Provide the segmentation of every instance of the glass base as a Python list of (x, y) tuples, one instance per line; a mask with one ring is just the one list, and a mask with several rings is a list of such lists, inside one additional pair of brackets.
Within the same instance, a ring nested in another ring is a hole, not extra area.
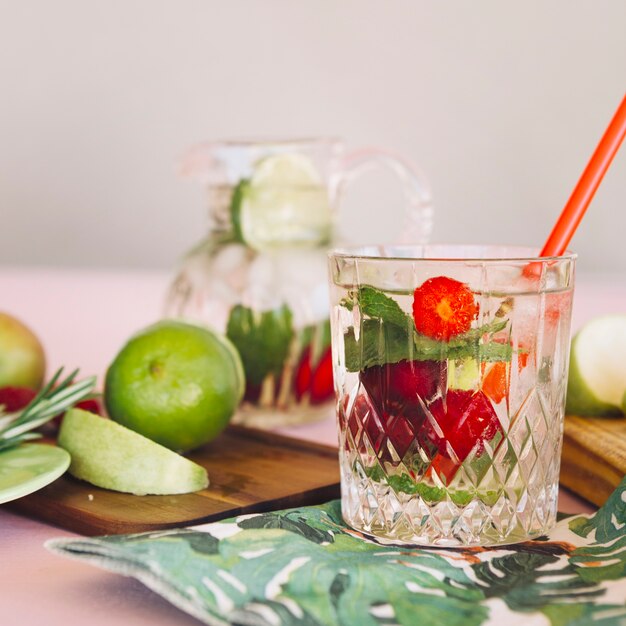
[(397, 492), (386, 483), (375, 481), (342, 468), (341, 484), (343, 517), (346, 524), (381, 543), (442, 547), (485, 547), (520, 543), (545, 534), (555, 525), (558, 493), (558, 483), (546, 485), (535, 490), (504, 488), (469, 495), (465, 492), (445, 492), (436, 499), (427, 499), (419, 495)]
[(316, 405), (307, 405), (303, 404), (291, 406), (288, 410), (269, 407), (259, 407), (245, 402), (233, 418), (231, 423), (259, 429), (272, 429), (287, 426), (293, 426), (320, 421), (329, 418), (333, 412), (333, 403), (327, 403)]

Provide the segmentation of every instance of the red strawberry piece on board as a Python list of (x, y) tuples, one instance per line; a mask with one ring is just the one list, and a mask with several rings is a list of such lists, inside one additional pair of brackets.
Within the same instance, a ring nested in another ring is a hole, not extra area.
[[(104, 414), (100, 401), (95, 398), (88, 398), (77, 403), (76, 402), (75, 408), (81, 409), (95, 414), (102, 415)], [(56, 416), (48, 423), (54, 427), (59, 428), (66, 412), (64, 412)]]
[(479, 308), (474, 299), (474, 295), (467, 285), (456, 280), (443, 276), (439, 276), (427, 280), (414, 291), (413, 315), (417, 331), (422, 334), (434, 339), (448, 341), (453, 337), (466, 332), (470, 329), (472, 321), (478, 317)]
[(95, 414), (102, 415), (103, 411), (100, 402), (95, 398), (89, 398), (84, 400), (77, 403), (75, 407)]
[(489, 399), (482, 391), (462, 390), (449, 390), (444, 398), (438, 398), (428, 407), (436, 425), (429, 420), (425, 423), (420, 438), (424, 443), (428, 442), (434, 446), (440, 455), (454, 463), (441, 462), (445, 469), (444, 474), (449, 478), (472, 451), (478, 456), (484, 451), (484, 442), (492, 440), (502, 429), (498, 418)]
[(23, 410), (35, 397), (37, 392), (29, 388), (8, 386), (6, 387), (0, 388), (0, 406), (4, 407), (2, 410), (6, 413), (12, 413)]

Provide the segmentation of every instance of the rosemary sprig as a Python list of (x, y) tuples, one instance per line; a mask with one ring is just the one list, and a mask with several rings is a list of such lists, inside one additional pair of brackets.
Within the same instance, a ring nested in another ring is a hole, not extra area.
[(59, 414), (65, 411), (84, 399), (92, 393), (96, 383), (96, 377), (92, 376), (76, 383), (72, 382), (79, 372), (78, 368), (63, 379), (63, 368), (60, 368), (29, 404), (23, 410), (13, 413), (4, 415), (0, 406), (0, 452), (26, 441), (40, 438), (40, 434), (30, 432), (46, 423)]

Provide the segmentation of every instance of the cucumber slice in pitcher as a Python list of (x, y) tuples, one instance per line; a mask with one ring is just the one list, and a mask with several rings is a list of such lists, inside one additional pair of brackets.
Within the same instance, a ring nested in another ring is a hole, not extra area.
[(585, 325), (577, 334), (572, 341), (567, 395), (566, 412), (574, 415), (608, 417), (620, 416), (626, 409), (626, 315), (609, 315), (596, 318)]

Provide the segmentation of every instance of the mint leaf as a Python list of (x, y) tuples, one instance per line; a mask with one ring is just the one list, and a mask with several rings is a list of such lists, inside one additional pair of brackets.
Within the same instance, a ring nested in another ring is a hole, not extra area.
[(509, 323), (509, 319), (496, 319), (487, 323), (480, 327), (469, 330), (461, 336), (465, 340), (481, 339), (485, 334), (492, 335), (505, 329)]
[(354, 327), (349, 328), (344, 337), (345, 362), (346, 368), (349, 372), (358, 372), (368, 367), (418, 358), (414, 353), (414, 345), (412, 339), (413, 331), (393, 324), (384, 324), (379, 320), (367, 319), (362, 322), (360, 338), (356, 340)]
[(387, 476), (380, 466), (364, 467), (365, 474), (372, 480), (376, 482), (386, 482), (396, 493), (405, 493), (411, 495), (419, 495), (422, 499), (431, 504), (443, 501), (447, 497), (458, 506), (467, 506), (475, 497), (490, 506), (494, 505), (500, 494), (497, 489), (465, 490), (446, 489), (421, 481), (417, 481), (404, 472), (400, 475), (394, 474)]
[(247, 381), (250, 385), (259, 386), (268, 374), (274, 374), (279, 375), (287, 358), (294, 333), (292, 322), (292, 314), (288, 306), (284, 305), (272, 311), (256, 312), (249, 308), (241, 305), (237, 305), (231, 309), (227, 327), (226, 334), (240, 353)]
[(412, 318), (405, 313), (394, 299), (388, 296), (382, 291), (370, 286), (363, 286), (358, 289), (356, 293), (352, 292), (351, 297), (346, 298), (342, 303), (348, 310), (352, 310), (354, 303), (358, 305), (362, 315), (401, 326), (406, 326), (413, 323)]

